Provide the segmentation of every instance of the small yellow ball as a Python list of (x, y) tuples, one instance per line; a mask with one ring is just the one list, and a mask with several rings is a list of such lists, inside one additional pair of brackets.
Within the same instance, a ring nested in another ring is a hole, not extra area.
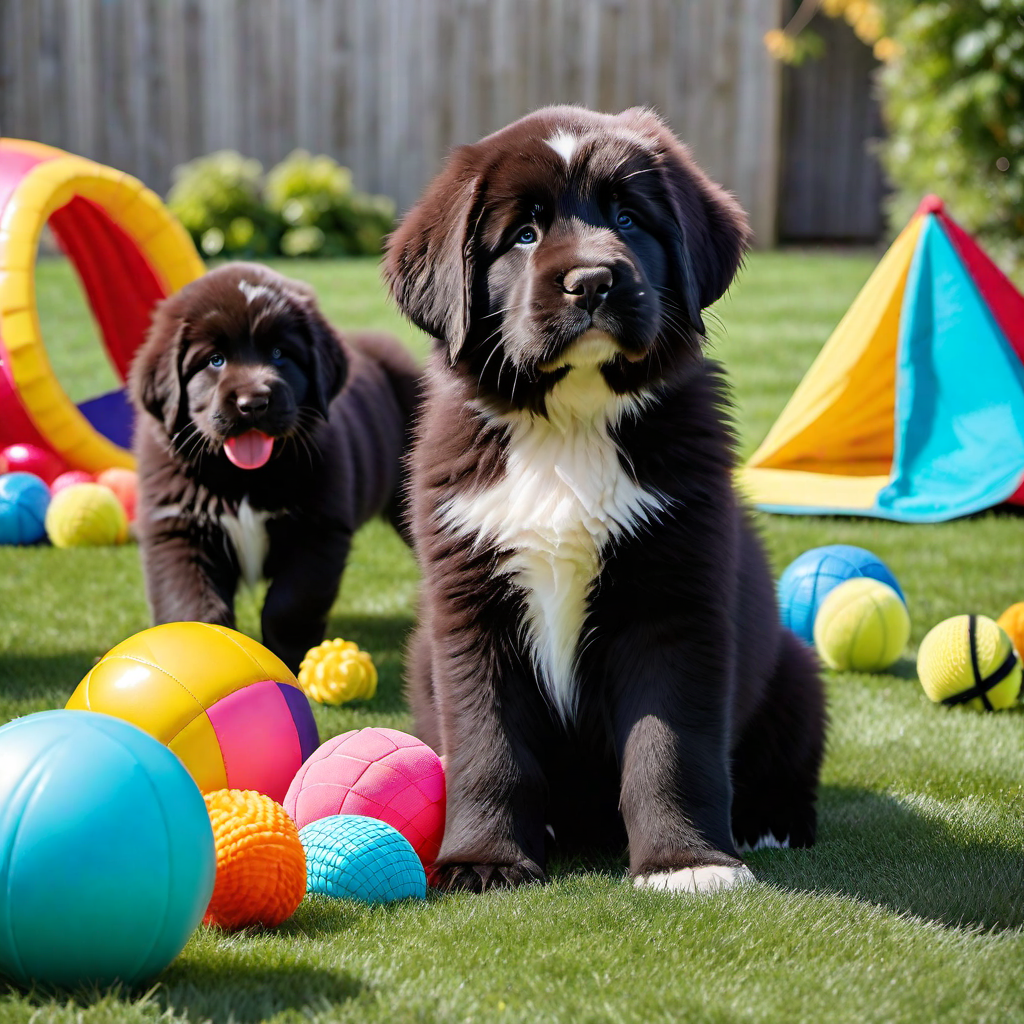
[(910, 635), (910, 618), (905, 604), (893, 588), (873, 578), (857, 577), (846, 581), (831, 590), (822, 603), (815, 620), (814, 633), (815, 644), (821, 657), (830, 668), (841, 670), (880, 671), (894, 663), (905, 648)]
[(376, 669), (369, 654), (361, 649), (353, 642), (339, 639), (325, 641), (308, 651), (300, 666), (298, 677), (299, 684), (308, 697), (318, 702), (338, 705), (356, 699), (370, 699), (375, 695), (378, 679)]
[(110, 489), (97, 483), (82, 483), (63, 488), (50, 502), (45, 519), (45, 527), (52, 544), (59, 548), (86, 546), (103, 546), (123, 543), (128, 537), (128, 521), (123, 507)]
[(995, 710), (1008, 708), (1016, 703), (1021, 689), (1022, 675), (1021, 664), (1008, 635), (996, 622), (984, 616), (959, 615), (938, 623), (924, 638), (919, 649), (917, 665), (919, 678), (927, 696), (934, 702), (965, 705), (976, 710)]

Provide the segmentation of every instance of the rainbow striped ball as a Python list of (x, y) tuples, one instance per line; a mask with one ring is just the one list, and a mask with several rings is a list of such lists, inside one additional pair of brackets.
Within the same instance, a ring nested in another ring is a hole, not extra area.
[(284, 806), (300, 829), (313, 821), (332, 815), (363, 815), (381, 820), (398, 830), (412, 845), (424, 866), (432, 865), (440, 848), (445, 822), (445, 790), (444, 771), (439, 757), (429, 746), (411, 735), (390, 728), (365, 728), (346, 733), (327, 741), (313, 754), (296, 775), (284, 800)]
[(377, 819), (355, 815), (332, 815), (312, 822), (300, 830), (299, 836), (306, 854), (307, 892), (338, 898), (348, 898), (370, 903), (384, 903), (407, 898), (424, 899), (426, 891), (425, 871), (410, 843), (396, 829)]
[(89, 672), (73, 693), (66, 708), (102, 712), (131, 722), (168, 746), (178, 755), (204, 793), (226, 788), (255, 790), (281, 803), (296, 772), (318, 745), (318, 734), (310, 706), (289, 669), (265, 647), (233, 629), (204, 623), (186, 622), (161, 625), (142, 631), (113, 648)]

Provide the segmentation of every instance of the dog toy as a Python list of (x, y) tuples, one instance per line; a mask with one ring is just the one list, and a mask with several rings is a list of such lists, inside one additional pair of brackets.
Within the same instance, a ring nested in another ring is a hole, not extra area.
[(858, 577), (846, 581), (833, 588), (822, 602), (815, 621), (814, 639), (819, 655), (828, 666), (834, 669), (870, 672), (883, 670), (895, 662), (903, 651), (910, 637), (911, 623), (906, 606), (894, 589), (886, 584), (867, 577)]
[(903, 593), (893, 574), (877, 556), (864, 549), (848, 545), (830, 545), (809, 550), (798, 557), (784, 571), (779, 581), (777, 591), (782, 624), (789, 628), (808, 644), (813, 643), (815, 619), (822, 602), (832, 588), (848, 579), (858, 577), (869, 577), (887, 584), (905, 601)]
[(306, 888), (306, 860), (296, 827), (281, 805), (264, 795), (251, 790), (223, 789), (205, 795), (216, 848), (216, 882), (203, 922), (229, 930), (258, 925), (274, 928), (292, 915), (302, 901)]
[(133, 470), (122, 467), (112, 467), (99, 474), (96, 478), (96, 482), (108, 488), (114, 493), (124, 510), (129, 523), (135, 520), (138, 486), (138, 474)]
[(96, 481), (94, 476), (82, 470), (70, 470), (62, 473), (53, 480), (49, 487), (51, 498), (66, 488), (76, 484), (87, 483), (95, 483)]
[(0, 973), (27, 987), (36, 982), (59, 986), (134, 984), (152, 977), (173, 961), (201, 920), (214, 886), (215, 862), (213, 836), (202, 797), (180, 761), (163, 746), (132, 725), (104, 715), (60, 710), (27, 715), (0, 728), (0, 893)]
[(1024, 645), (1024, 602), (1019, 602), (1012, 605), (1003, 612), (997, 620), (997, 624), (1006, 632), (1019, 656)]
[(32, 473), (48, 485), (67, 468), (56, 455), (33, 444), (12, 444), (4, 448), (1, 453), (8, 466), (8, 471)]
[(919, 649), (917, 664), (919, 678), (927, 696), (933, 701), (951, 705), (964, 705), (977, 710), (995, 710), (1008, 708), (1016, 703), (1021, 689), (1022, 673), (1020, 660), (1006, 632), (994, 621), (984, 616), (958, 615), (939, 623), (923, 639)]
[(254, 789), (280, 802), (303, 761), (317, 748), (318, 734), (309, 703), (285, 664), (259, 643), (232, 629), (204, 623), (186, 622), (160, 625), (137, 633), (109, 651), (88, 673), (71, 696), (66, 707), (100, 711), (129, 720), (164, 743), (180, 757), (203, 792), (227, 788)]
[(362, 650), (353, 642), (340, 639), (326, 640), (308, 651), (300, 665), (298, 676), (299, 684), (308, 697), (321, 703), (337, 705), (356, 699), (370, 700), (375, 694), (378, 680), (377, 672), (370, 655)]
[(49, 490), (41, 478), (26, 472), (14, 472), (0, 476), (0, 545), (23, 545), (36, 543), (45, 536), (45, 519), (50, 500)]
[(408, 898), (424, 899), (426, 892), (426, 878), (424, 868), (408, 840), (390, 825), (371, 817), (343, 814), (321, 818), (306, 825), (298, 834), (305, 850), (307, 870), (306, 887), (308, 892), (372, 903), (385, 903)]
[(436, 753), (420, 740), (403, 732), (387, 728), (366, 728), (351, 731), (328, 740), (303, 764), (289, 787), (283, 804), (300, 829), (315, 820), (336, 814), (362, 815), (382, 820), (398, 830), (412, 845), (424, 866), (432, 864), (440, 848), (445, 822), (445, 789), (444, 770)]
[(121, 504), (109, 489), (97, 483), (78, 483), (65, 488), (53, 497), (46, 514), (46, 532), (55, 547), (64, 548), (91, 546), (105, 546), (123, 543), (128, 537), (128, 522)]

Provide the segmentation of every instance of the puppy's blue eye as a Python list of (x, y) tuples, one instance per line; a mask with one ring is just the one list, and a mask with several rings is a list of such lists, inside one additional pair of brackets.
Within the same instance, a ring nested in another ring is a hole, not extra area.
[(283, 359), (283, 355), (281, 349), (277, 347), (274, 347), (271, 352), (271, 360), (275, 363), (280, 363)]
[(538, 241), (538, 234), (536, 230), (533, 226), (525, 226), (520, 231), (516, 239), (516, 244), (525, 245), (529, 245)]
[(225, 357), (220, 352), (215, 352), (210, 356), (208, 365), (214, 368), (220, 368), (224, 366), (226, 362)]
[(630, 227), (634, 224), (633, 217), (628, 212), (622, 211), (616, 215), (616, 223), (619, 227), (626, 228)]

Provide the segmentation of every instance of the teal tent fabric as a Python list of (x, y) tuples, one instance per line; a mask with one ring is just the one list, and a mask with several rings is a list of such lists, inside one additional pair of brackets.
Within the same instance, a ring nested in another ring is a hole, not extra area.
[(876, 500), (877, 514), (905, 522), (931, 522), (968, 515), (1007, 500), (1020, 486), (1024, 459), (1024, 369), (936, 218), (930, 216), (911, 263), (901, 315), (897, 374), (893, 476)]

